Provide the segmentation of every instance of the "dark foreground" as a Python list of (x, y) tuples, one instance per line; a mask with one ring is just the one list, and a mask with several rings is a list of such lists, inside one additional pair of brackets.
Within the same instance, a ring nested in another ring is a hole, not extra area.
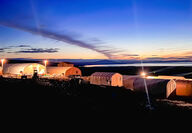
[[(78, 82), (74, 81), (67, 82), (51, 80), (31, 80), (5, 79), (1, 78), (0, 83), (1, 107), (1, 111), (5, 113), (10, 117), (19, 117), (23, 116), (27, 118), (31, 117), (44, 116), (48, 118), (53, 117), (57, 118), (76, 117), (86, 117), (93, 118), (99, 116), (103, 118), (103, 116), (113, 118), (119, 118), (121, 119), (132, 118), (141, 120), (141, 118), (149, 119), (150, 118), (159, 118), (174, 117), (174, 118), (190, 116), (192, 115), (192, 108), (190, 99), (179, 101), (170, 102), (173, 100), (170, 100), (151, 98), (152, 105), (153, 109), (151, 111), (146, 105), (147, 103), (145, 94), (137, 94), (123, 88), (107, 87), (102, 87), (86, 84), (78, 84)], [(183, 106), (178, 106), (177, 102), (182, 102), (181, 105)]]

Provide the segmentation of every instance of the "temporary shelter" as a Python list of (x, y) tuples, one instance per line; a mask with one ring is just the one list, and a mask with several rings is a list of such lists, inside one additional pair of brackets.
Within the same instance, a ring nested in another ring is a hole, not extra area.
[(80, 69), (76, 67), (47, 67), (47, 74), (57, 77), (63, 77), (74, 76), (72, 75), (77, 76), (75, 75), (81, 76), (82, 74)]
[(106, 72), (97, 72), (93, 73), (90, 77), (90, 84), (100, 85), (111, 86), (119, 86), (119, 87), (123, 86), (123, 77), (122, 75), (118, 73)]
[(0, 77), (2, 74), (2, 67), (0, 67)]
[(6, 64), (3, 69), (3, 74), (6, 75), (12, 76), (15, 75), (15, 76), (22, 75), (32, 75), (36, 72), (38, 74), (44, 74), (45, 72), (45, 66), (42, 65), (37, 63), (17, 63), (15, 64)]
[(192, 81), (188, 80), (178, 80), (174, 81), (176, 82), (176, 95), (179, 96), (188, 97), (192, 97)]
[[(172, 80), (158, 79), (145, 79), (147, 87), (149, 94), (155, 95), (163, 97), (167, 97), (167, 98), (173, 95), (175, 95), (176, 88), (176, 84), (174, 80), (170, 79)], [(133, 84), (134, 88), (134, 91), (142, 92), (146, 92), (145, 91), (144, 79), (142, 78), (139, 78), (135, 79)]]
[(139, 78), (140, 76), (127, 75), (123, 75), (123, 86), (127, 89), (133, 90), (134, 89), (134, 85), (133, 84), (135, 79)]

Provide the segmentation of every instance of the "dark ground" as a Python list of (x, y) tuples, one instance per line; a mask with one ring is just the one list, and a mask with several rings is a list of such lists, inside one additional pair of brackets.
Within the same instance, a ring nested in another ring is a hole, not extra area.
[(180, 117), (184, 116), (188, 114), (192, 115), (192, 109), (187, 107), (180, 107), (171, 105), (164, 102), (156, 101), (156, 99), (151, 97), (152, 107), (153, 105), (153, 110), (149, 110), (146, 106), (146, 98), (144, 94), (137, 94), (123, 88), (107, 87), (100, 87), (92, 85), (87, 84), (83, 84), (79, 85), (76, 81), (64, 82), (52, 80), (33, 80), (5, 79), (1, 79), (0, 82), (1, 111), (7, 114), (12, 117), (19, 117), (23, 116), (27, 118), (32, 117), (41, 116), (61, 118), (72, 117), (87, 117), (94, 118), (98, 116), (102, 116), (113, 118), (130, 118), (138, 119), (145, 118), (143, 119), (156, 118), (161, 118), (162, 114), (164, 116), (163, 118), (167, 116), (172, 117)]

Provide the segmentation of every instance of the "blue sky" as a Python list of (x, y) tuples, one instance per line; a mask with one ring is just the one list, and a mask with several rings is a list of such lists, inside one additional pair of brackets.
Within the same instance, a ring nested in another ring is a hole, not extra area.
[[(185, 58), (191, 58), (192, 54), (192, 0), (61, 0), (8, 0), (0, 0), (0, 56), (10, 58), (8, 57), (44, 58), (68, 58), (77, 59), (81, 58), (86, 59), (104, 59), (108, 58), (115, 59), (136, 59), (140, 56), (148, 58), (168, 58), (172, 57)], [(19, 45), (27, 45), (30, 47), (19, 47)], [(62, 37), (66, 37), (63, 41)]]

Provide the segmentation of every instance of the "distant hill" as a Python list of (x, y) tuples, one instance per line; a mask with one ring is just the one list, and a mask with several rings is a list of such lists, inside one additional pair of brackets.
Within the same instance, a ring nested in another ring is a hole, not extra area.
[[(140, 63), (140, 60), (121, 60), (105, 59), (48, 59), (49, 61), (49, 65), (55, 66), (58, 64), (56, 63), (63, 62), (69, 62), (75, 65), (76, 66), (93, 65), (101, 65), (118, 64), (127, 64)], [(45, 59), (38, 59), (22, 58), (11, 58), (6, 60), (8, 60), (8, 63), (39, 63), (43, 64), (43, 60)], [(168, 61), (162, 60), (144, 60), (143, 63), (173, 63), (188, 62), (192, 62), (189, 60), (181, 60), (183, 61), (177, 60), (166, 60)]]

